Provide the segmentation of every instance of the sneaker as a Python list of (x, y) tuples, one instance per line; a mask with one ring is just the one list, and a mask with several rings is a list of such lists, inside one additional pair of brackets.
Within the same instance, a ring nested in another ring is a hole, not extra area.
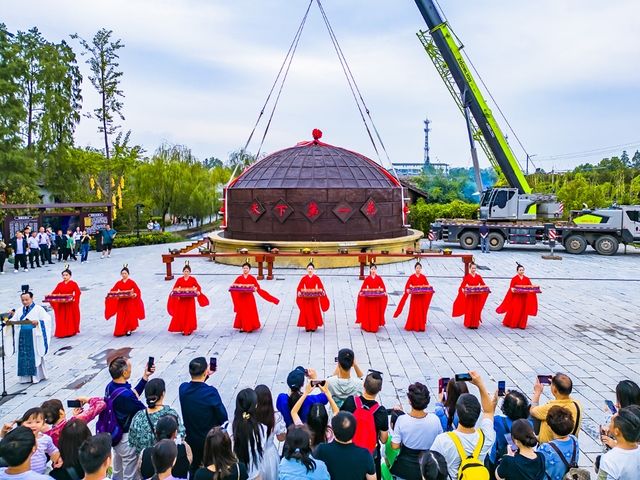
[(104, 257), (104, 253), (103, 256), (102, 254), (100, 258), (103, 259)]
[(14, 269), (14, 273), (18, 273), (20, 271), (18, 269)]
[(108, 254), (107, 257), (110, 258), (110, 254)]
[(26, 272), (30, 270), (27, 268), (24, 269), (25, 273)]
[(6, 272), (2, 271), (1, 270), (0, 275), (4, 275), (5, 273)]

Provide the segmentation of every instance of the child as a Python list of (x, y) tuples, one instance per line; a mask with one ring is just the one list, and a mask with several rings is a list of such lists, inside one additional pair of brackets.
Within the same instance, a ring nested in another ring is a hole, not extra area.
[(52, 438), (42, 433), (45, 427), (44, 413), (41, 408), (32, 408), (27, 410), (21, 419), (17, 421), (17, 424), (31, 429), (35, 436), (37, 448), (31, 459), (31, 470), (37, 473), (44, 474), (46, 470), (47, 460), (47, 454), (50, 457), (53, 467), (62, 467), (62, 462), (58, 448), (54, 444)]

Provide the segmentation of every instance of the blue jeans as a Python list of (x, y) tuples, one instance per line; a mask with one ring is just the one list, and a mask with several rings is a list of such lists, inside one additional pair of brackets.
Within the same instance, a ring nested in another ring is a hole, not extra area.
[(486, 237), (481, 237), (480, 239), (481, 245), (481, 249), (482, 253), (490, 253), (489, 251), (488, 236)]
[(85, 243), (81, 244), (81, 262), (87, 261), (88, 255), (89, 250), (90, 246), (88, 243)]

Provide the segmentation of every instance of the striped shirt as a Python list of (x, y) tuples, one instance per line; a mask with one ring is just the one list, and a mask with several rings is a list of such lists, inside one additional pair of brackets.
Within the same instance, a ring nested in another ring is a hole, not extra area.
[(46, 470), (46, 466), (48, 461), (46, 455), (50, 456), (58, 451), (58, 449), (54, 444), (52, 438), (39, 432), (37, 439), (37, 447), (36, 451), (31, 458), (31, 470), (37, 473), (44, 474)]

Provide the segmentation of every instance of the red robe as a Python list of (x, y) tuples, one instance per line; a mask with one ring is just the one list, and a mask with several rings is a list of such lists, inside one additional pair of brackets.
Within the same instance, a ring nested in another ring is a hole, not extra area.
[(464, 326), (468, 328), (478, 328), (481, 322), (481, 313), (488, 297), (488, 293), (476, 294), (465, 294), (463, 290), (465, 286), (476, 286), (485, 285), (484, 281), (481, 276), (477, 274), (474, 276), (470, 274), (466, 274), (463, 279), (458, 291), (458, 294), (453, 304), (452, 317), (458, 317), (464, 315)]
[[(236, 315), (233, 327), (245, 332), (251, 332), (260, 328), (260, 323), (255, 299), (254, 292), (250, 292), (230, 291)], [(267, 301), (277, 305), (280, 301), (261, 288), (255, 277), (251, 275), (244, 276), (240, 275), (235, 279), (234, 284), (251, 285), (255, 287), (255, 292)]]
[(330, 304), (328, 297), (326, 295), (318, 297), (303, 297), (299, 296), (300, 291), (304, 288), (307, 289), (325, 289), (319, 277), (315, 275), (311, 276), (305, 275), (300, 281), (297, 290), (298, 294), (296, 301), (300, 311), (297, 327), (303, 327), (308, 331), (313, 331), (323, 324), (322, 312), (326, 312), (329, 308)]
[[(429, 306), (432, 299), (433, 293), (411, 295), (409, 312), (405, 326), (405, 330), (412, 331), (426, 331), (427, 315)], [(407, 299), (410, 295), (406, 291), (412, 286), (425, 286), (429, 285), (426, 275), (420, 274), (419, 276), (414, 273), (408, 279), (405, 286), (405, 292), (402, 297), (394, 314), (395, 319), (401, 314)]]
[(141, 297), (141, 292), (138, 286), (132, 279), (128, 278), (127, 281), (120, 280), (112, 287), (112, 291), (119, 290), (124, 291), (133, 290), (136, 296), (132, 298), (115, 298), (107, 297), (105, 301), (105, 319), (109, 319), (116, 314), (116, 318), (114, 332), (114, 336), (118, 337), (126, 335), (127, 332), (135, 331), (138, 327), (139, 321), (145, 319), (145, 313), (144, 304)]
[(63, 281), (58, 284), (52, 292), (54, 294), (74, 294), (74, 300), (68, 303), (52, 302), (51, 306), (55, 314), (55, 331), (54, 336), (58, 338), (70, 337), (80, 333), (80, 308), (79, 306), (81, 293), (80, 289), (75, 281), (71, 280), (66, 283)]
[(496, 309), (496, 313), (506, 313), (503, 321), (503, 325), (512, 328), (526, 329), (529, 314), (533, 316), (537, 315), (538, 308), (537, 295), (534, 293), (515, 293), (511, 290), (516, 285), (533, 285), (527, 276), (520, 278), (517, 274), (512, 279), (508, 290), (503, 301)]
[[(361, 324), (362, 329), (369, 332), (377, 332), (380, 326), (385, 326), (384, 314), (387, 306), (388, 296), (372, 297), (361, 296), (359, 293), (356, 308), (356, 323)], [(376, 274), (376, 277), (368, 276), (362, 284), (360, 292), (364, 289), (381, 289), (386, 292), (386, 287), (381, 277)]]
[(201, 288), (194, 276), (190, 276), (186, 281), (183, 277), (178, 278), (172, 289), (183, 288), (196, 288), (199, 293), (198, 297), (177, 297), (170, 294), (168, 299), (167, 308), (169, 314), (172, 318), (168, 330), (170, 332), (180, 332), (185, 335), (189, 335), (197, 329), (196, 307), (195, 306), (196, 299), (201, 307), (209, 306), (209, 300), (202, 292)]

